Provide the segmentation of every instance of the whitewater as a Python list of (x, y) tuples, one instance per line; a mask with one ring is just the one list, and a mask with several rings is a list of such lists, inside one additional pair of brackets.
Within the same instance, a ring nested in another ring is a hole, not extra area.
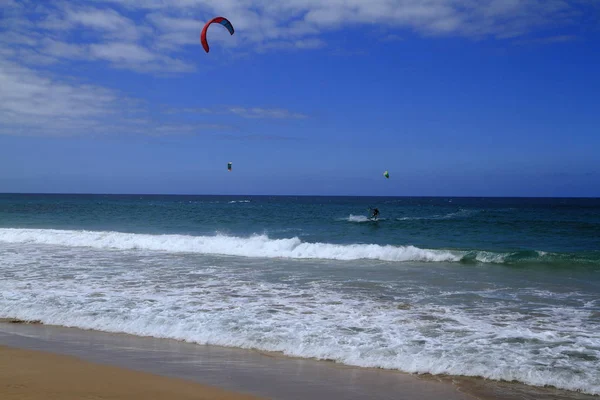
[(304, 242), (299, 238), (271, 239), (265, 234), (256, 234), (245, 237), (238, 237), (219, 234), (207, 236), (137, 234), (106, 231), (80, 231), (45, 229), (0, 229), (0, 241), (8, 243), (31, 243), (118, 250), (130, 250), (134, 249), (160, 251), (176, 253), (190, 253), (272, 258), (341, 260), (357, 260), (364, 259), (399, 262), (406, 261), (447, 262), (514, 263), (520, 261), (560, 261), (566, 258), (575, 263), (596, 263), (596, 259), (588, 260), (584, 258), (571, 257), (567, 254), (558, 254), (539, 251), (502, 253), (476, 250), (468, 251), (433, 249), (423, 249), (410, 245), (351, 244), (347, 245), (328, 243), (316, 243)]
[(462, 256), (448, 251), (420, 249), (413, 246), (399, 246), (368, 244), (340, 245), (325, 243), (304, 243), (297, 237), (286, 239), (270, 239), (265, 235), (255, 235), (248, 237), (232, 237), (223, 235), (205, 236), (165, 235), (130, 234), (131, 233), (30, 229), (0, 229), (0, 241), (8, 243), (31, 243), (119, 250), (140, 249), (180, 253), (214, 254), (253, 257), (276, 258), (280, 257), (300, 259), (306, 258), (338, 260), (346, 260), (369, 259), (389, 261), (459, 261)]

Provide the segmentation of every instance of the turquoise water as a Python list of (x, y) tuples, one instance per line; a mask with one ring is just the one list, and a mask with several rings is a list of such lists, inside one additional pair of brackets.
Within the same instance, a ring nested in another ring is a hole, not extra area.
[[(4, 195), (0, 196), (0, 316), (39, 320), (48, 323), (230, 346), (279, 351), (296, 356), (329, 359), (348, 364), (422, 372), (477, 376), (600, 394), (600, 199), (283, 197), (246, 196)], [(368, 207), (378, 207), (381, 213), (378, 223), (367, 220)]]
[[(339, 243), (411, 244), (424, 247), (508, 252), (537, 250), (564, 254), (600, 256), (600, 199), (522, 199), (484, 198), (371, 198), (349, 197), (183, 196), (47, 195), (0, 195), (0, 227), (105, 230), (135, 233), (207, 235), (218, 233), (241, 235), (265, 233), (274, 238), (285, 238), (295, 231), (308, 241)], [(376, 224), (366, 220), (369, 207), (378, 207), (382, 210), (381, 219)]]

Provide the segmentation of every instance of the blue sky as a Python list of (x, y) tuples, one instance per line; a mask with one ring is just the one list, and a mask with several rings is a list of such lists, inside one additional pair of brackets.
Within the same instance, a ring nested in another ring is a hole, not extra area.
[[(0, 0), (0, 192), (379, 195), (500, 196), (600, 196), (600, 3), (592, 1), (539, 0), (254, 0), (138, 0), (40, 1)], [(237, 31), (232, 37), (218, 24), (209, 29), (210, 54), (203, 51), (198, 37), (204, 22), (217, 15), (228, 17)], [(226, 172), (227, 161), (233, 161), (233, 173)], [(381, 174), (389, 169), (389, 181)]]

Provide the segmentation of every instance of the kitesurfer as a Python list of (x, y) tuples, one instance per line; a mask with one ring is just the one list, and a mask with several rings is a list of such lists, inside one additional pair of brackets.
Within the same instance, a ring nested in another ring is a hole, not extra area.
[(376, 220), (377, 219), (379, 215), (379, 211), (378, 208), (374, 208), (372, 211), (372, 215), (371, 218)]

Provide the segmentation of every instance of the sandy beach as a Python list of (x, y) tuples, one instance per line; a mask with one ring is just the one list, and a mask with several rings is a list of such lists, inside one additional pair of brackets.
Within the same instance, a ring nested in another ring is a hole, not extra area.
[(295, 358), (249, 350), (199, 345), (172, 340), (45, 325), (37, 323), (9, 323), (0, 321), (0, 399), (142, 399), (234, 399), (267, 398), (287, 400), (309, 399), (314, 400), (345, 399), (350, 400), (368, 399), (427, 400), (442, 399), (453, 400), (494, 399), (515, 400), (591, 400), (597, 397), (549, 388), (533, 387), (516, 383), (491, 381), (477, 378), (450, 376), (418, 376), (387, 370), (346, 366), (330, 362)]
[(0, 346), (0, 398), (5, 400), (20, 399), (36, 400), (49, 399), (60, 400), (79, 399), (125, 399), (129, 400), (142, 399), (166, 399), (247, 400), (260, 398), (254, 396), (241, 394), (180, 379), (167, 377), (84, 361), (74, 357), (43, 352), (19, 349)]
[[(6, 392), (0, 392), (0, 399), (82, 399), (160, 398), (181, 399), (223, 399), (252, 398), (238, 393), (244, 393), (263, 398), (293, 400), (309, 398), (313, 400), (346, 399), (396, 399), (400, 400), (427, 399), (469, 400), (475, 398), (459, 391), (453, 384), (380, 369), (358, 368), (327, 362), (288, 357), (249, 350), (199, 345), (172, 340), (110, 333), (46, 325), (0, 322), (0, 386)], [(48, 397), (49, 392), (56, 393), (56, 397)]]

